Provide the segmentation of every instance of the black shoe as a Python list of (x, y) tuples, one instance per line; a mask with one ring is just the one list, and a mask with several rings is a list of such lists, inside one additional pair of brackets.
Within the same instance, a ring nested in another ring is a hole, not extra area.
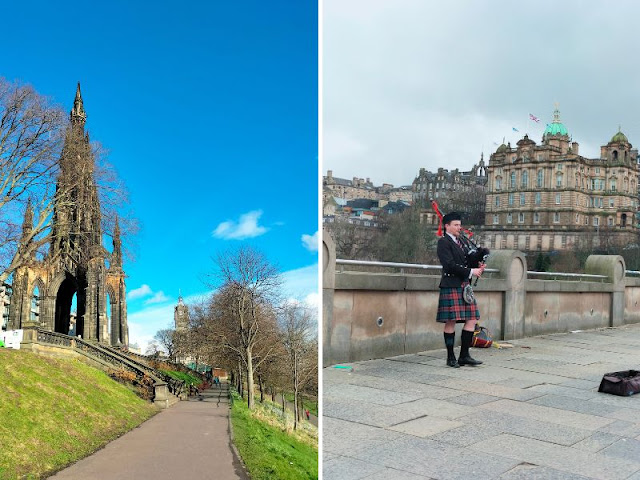
[(448, 359), (447, 360), (447, 366), (449, 366), (455, 368), (459, 368), (460, 366), (456, 360), (455, 358), (450, 358)]
[(478, 361), (474, 359), (471, 356), (467, 355), (469, 356), (462, 357), (458, 359), (458, 364), (461, 366), (465, 365), (474, 366), (479, 365), (483, 363), (482, 361)]

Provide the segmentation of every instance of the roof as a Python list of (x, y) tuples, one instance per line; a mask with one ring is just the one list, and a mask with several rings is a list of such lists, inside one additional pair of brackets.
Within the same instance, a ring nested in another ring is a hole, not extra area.
[(555, 135), (568, 136), (568, 132), (565, 126), (560, 120), (560, 113), (557, 107), (554, 111), (554, 119), (552, 123), (547, 125), (542, 137), (546, 137), (548, 135), (554, 136)]

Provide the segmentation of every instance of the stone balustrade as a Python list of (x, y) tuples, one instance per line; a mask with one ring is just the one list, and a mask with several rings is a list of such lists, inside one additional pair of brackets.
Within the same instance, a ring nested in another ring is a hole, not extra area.
[[(481, 324), (489, 329), (498, 341), (545, 334), (623, 325), (640, 322), (640, 278), (625, 275), (624, 259), (620, 256), (591, 255), (585, 265), (586, 275), (535, 275), (527, 270), (526, 256), (517, 250), (497, 250), (488, 258), (487, 267), (495, 271), (487, 278), (483, 277), (474, 289), (481, 314)], [(440, 273), (429, 274), (387, 273), (355, 271), (336, 271), (335, 247), (332, 240), (326, 233), (323, 237), (323, 365), (387, 357), (443, 348), (442, 325), (435, 322), (439, 291)]]

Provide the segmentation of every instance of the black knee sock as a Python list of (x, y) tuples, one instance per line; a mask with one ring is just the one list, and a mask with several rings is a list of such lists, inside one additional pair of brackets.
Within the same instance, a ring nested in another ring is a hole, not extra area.
[(448, 358), (453, 358), (455, 359), (454, 349), (455, 337), (455, 332), (451, 333), (446, 333), (445, 331), (444, 335), (444, 339), (447, 350), (447, 354)]
[(471, 346), (473, 335), (473, 331), (462, 330), (461, 339), (461, 348), (460, 357), (463, 358), (469, 356), (469, 347)]

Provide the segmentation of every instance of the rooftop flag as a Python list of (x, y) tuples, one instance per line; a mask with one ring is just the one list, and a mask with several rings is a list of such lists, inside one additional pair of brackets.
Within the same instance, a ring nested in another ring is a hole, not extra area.
[(512, 126), (512, 130), (515, 132), (519, 132), (519, 130), (517, 128), (513, 127)]
[(534, 115), (533, 114), (529, 114), (529, 118), (537, 123), (541, 122), (540, 121), (540, 119)]

